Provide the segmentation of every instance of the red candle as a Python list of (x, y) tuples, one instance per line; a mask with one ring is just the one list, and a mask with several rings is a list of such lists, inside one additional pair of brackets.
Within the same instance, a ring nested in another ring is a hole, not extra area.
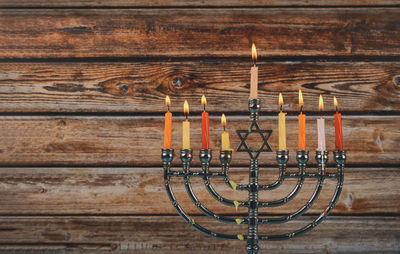
[(342, 114), (338, 113), (338, 103), (336, 99), (336, 97), (334, 97), (334, 105), (336, 109), (336, 113), (334, 114), (335, 130), (335, 150), (338, 151), (342, 151), (343, 149), (343, 139), (342, 126), (341, 115)]
[(207, 111), (206, 113), (206, 109), (205, 107), (207, 104), (206, 98), (203, 94), (201, 101), (201, 103), (204, 108), (204, 110), (202, 114), (202, 149), (209, 149), (209, 116)]

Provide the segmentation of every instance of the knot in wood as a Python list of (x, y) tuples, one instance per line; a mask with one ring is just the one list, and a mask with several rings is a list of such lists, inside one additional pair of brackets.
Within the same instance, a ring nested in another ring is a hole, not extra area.
[(184, 82), (182, 78), (178, 77), (177, 77), (173, 79), (172, 82), (173, 86), (179, 88), (181, 88), (184, 84)]
[(128, 92), (128, 86), (126, 85), (124, 85), (120, 87), (121, 92), (126, 93)]
[(399, 76), (395, 76), (393, 79), (394, 82), (396, 86), (400, 86), (400, 74)]

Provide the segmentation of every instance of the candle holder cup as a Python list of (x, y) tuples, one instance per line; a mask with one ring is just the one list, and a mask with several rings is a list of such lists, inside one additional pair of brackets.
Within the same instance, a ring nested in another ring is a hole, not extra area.
[[(258, 241), (269, 241), (286, 240), (304, 234), (315, 227), (327, 217), (339, 199), (343, 184), (344, 176), (344, 166), (346, 159), (346, 151), (334, 151), (334, 161), (336, 165), (336, 173), (327, 173), (326, 167), (328, 160), (328, 151), (316, 151), (317, 173), (307, 173), (307, 166), (309, 155), (309, 151), (297, 151), (296, 155), (297, 165), (297, 173), (287, 173), (287, 165), (289, 158), (289, 150), (280, 150), (275, 153), (280, 177), (273, 183), (268, 185), (260, 185), (258, 181), (259, 171), (258, 158), (262, 152), (272, 152), (268, 142), (268, 138), (272, 130), (261, 130), (258, 124), (258, 116), (260, 108), (260, 100), (256, 99), (249, 100), (250, 126), (247, 130), (237, 130), (241, 142), (236, 152), (246, 152), (250, 155), (249, 174), (249, 184), (238, 184), (230, 179), (228, 173), (233, 151), (220, 151), (221, 171), (210, 173), (209, 168), (212, 157), (211, 149), (201, 149), (199, 155), (202, 172), (192, 172), (190, 168), (192, 157), (192, 150), (188, 149), (181, 150), (182, 170), (172, 171), (171, 166), (174, 153), (174, 149), (162, 149), (162, 160), (164, 171), (164, 180), (167, 194), (178, 214), (190, 225), (207, 236), (227, 240), (247, 241), (246, 249), (248, 254), (257, 254), (259, 249)], [(245, 235), (226, 234), (214, 232), (200, 225), (183, 210), (175, 198), (170, 182), (171, 177), (182, 177), (188, 196), (202, 213), (213, 219), (224, 223), (239, 224), (246, 224), (249, 232)], [(329, 204), (318, 217), (306, 226), (288, 233), (272, 235), (259, 235), (257, 225), (286, 223), (297, 218), (302, 215), (312, 206), (319, 196), (325, 179), (333, 179), (337, 181), (336, 188)], [(218, 215), (210, 210), (198, 200), (192, 189), (190, 179), (194, 177), (199, 177), (203, 179), (205, 187), (211, 196), (224, 205), (234, 207), (245, 207), (249, 210), (246, 216), (237, 217)], [(298, 210), (293, 213), (279, 217), (267, 217), (259, 215), (258, 208), (281, 206), (292, 200), (299, 193), (306, 178), (316, 179), (317, 183), (311, 198)], [(271, 201), (259, 201), (259, 191), (273, 190), (279, 187), (285, 179), (296, 178), (297, 182), (293, 189), (286, 197)], [(248, 191), (248, 199), (241, 201), (232, 200), (225, 198), (216, 191), (209, 180), (213, 178), (223, 178), (228, 187), (236, 191)], [(254, 131), (261, 134), (264, 141), (259, 149), (252, 149), (247, 146), (246, 141), (247, 136)]]

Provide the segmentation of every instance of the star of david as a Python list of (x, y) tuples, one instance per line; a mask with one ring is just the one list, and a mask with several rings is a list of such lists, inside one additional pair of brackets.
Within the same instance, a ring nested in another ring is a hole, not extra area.
[[(248, 152), (248, 153), (253, 160), (257, 159), (261, 152), (272, 152), (272, 150), (268, 142), (268, 140), (272, 132), (272, 130), (261, 130), (257, 123), (258, 122), (252, 122), (248, 129), (246, 130), (236, 130), (237, 133), (241, 141), (237, 149), (235, 150), (238, 152)], [(258, 133), (261, 137), (263, 141), (259, 149), (251, 148), (247, 145), (246, 140), (248, 137), (250, 133)]]

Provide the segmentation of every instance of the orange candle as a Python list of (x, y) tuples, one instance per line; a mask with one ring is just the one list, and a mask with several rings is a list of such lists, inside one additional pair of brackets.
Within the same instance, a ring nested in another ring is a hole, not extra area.
[(170, 100), (169, 96), (166, 96), (165, 102), (167, 106), (168, 109), (166, 113), (165, 114), (165, 119), (164, 138), (164, 144), (163, 148), (166, 149), (171, 149), (171, 145), (172, 119), (172, 114), (169, 110), (170, 104)]
[(207, 104), (206, 98), (203, 94), (201, 101), (201, 103), (204, 108), (204, 110), (202, 114), (202, 149), (209, 149), (209, 115), (207, 111), (206, 113), (206, 108), (205, 108)]
[(336, 97), (334, 97), (334, 105), (336, 109), (336, 113), (334, 114), (335, 130), (335, 150), (338, 151), (342, 151), (343, 149), (343, 139), (342, 126), (341, 115), (342, 114), (338, 113), (338, 103)]
[(306, 150), (306, 115), (302, 113), (303, 104), (303, 98), (301, 90), (299, 90), (299, 99), (300, 113), (298, 117), (298, 150), (302, 151), (305, 150)]

